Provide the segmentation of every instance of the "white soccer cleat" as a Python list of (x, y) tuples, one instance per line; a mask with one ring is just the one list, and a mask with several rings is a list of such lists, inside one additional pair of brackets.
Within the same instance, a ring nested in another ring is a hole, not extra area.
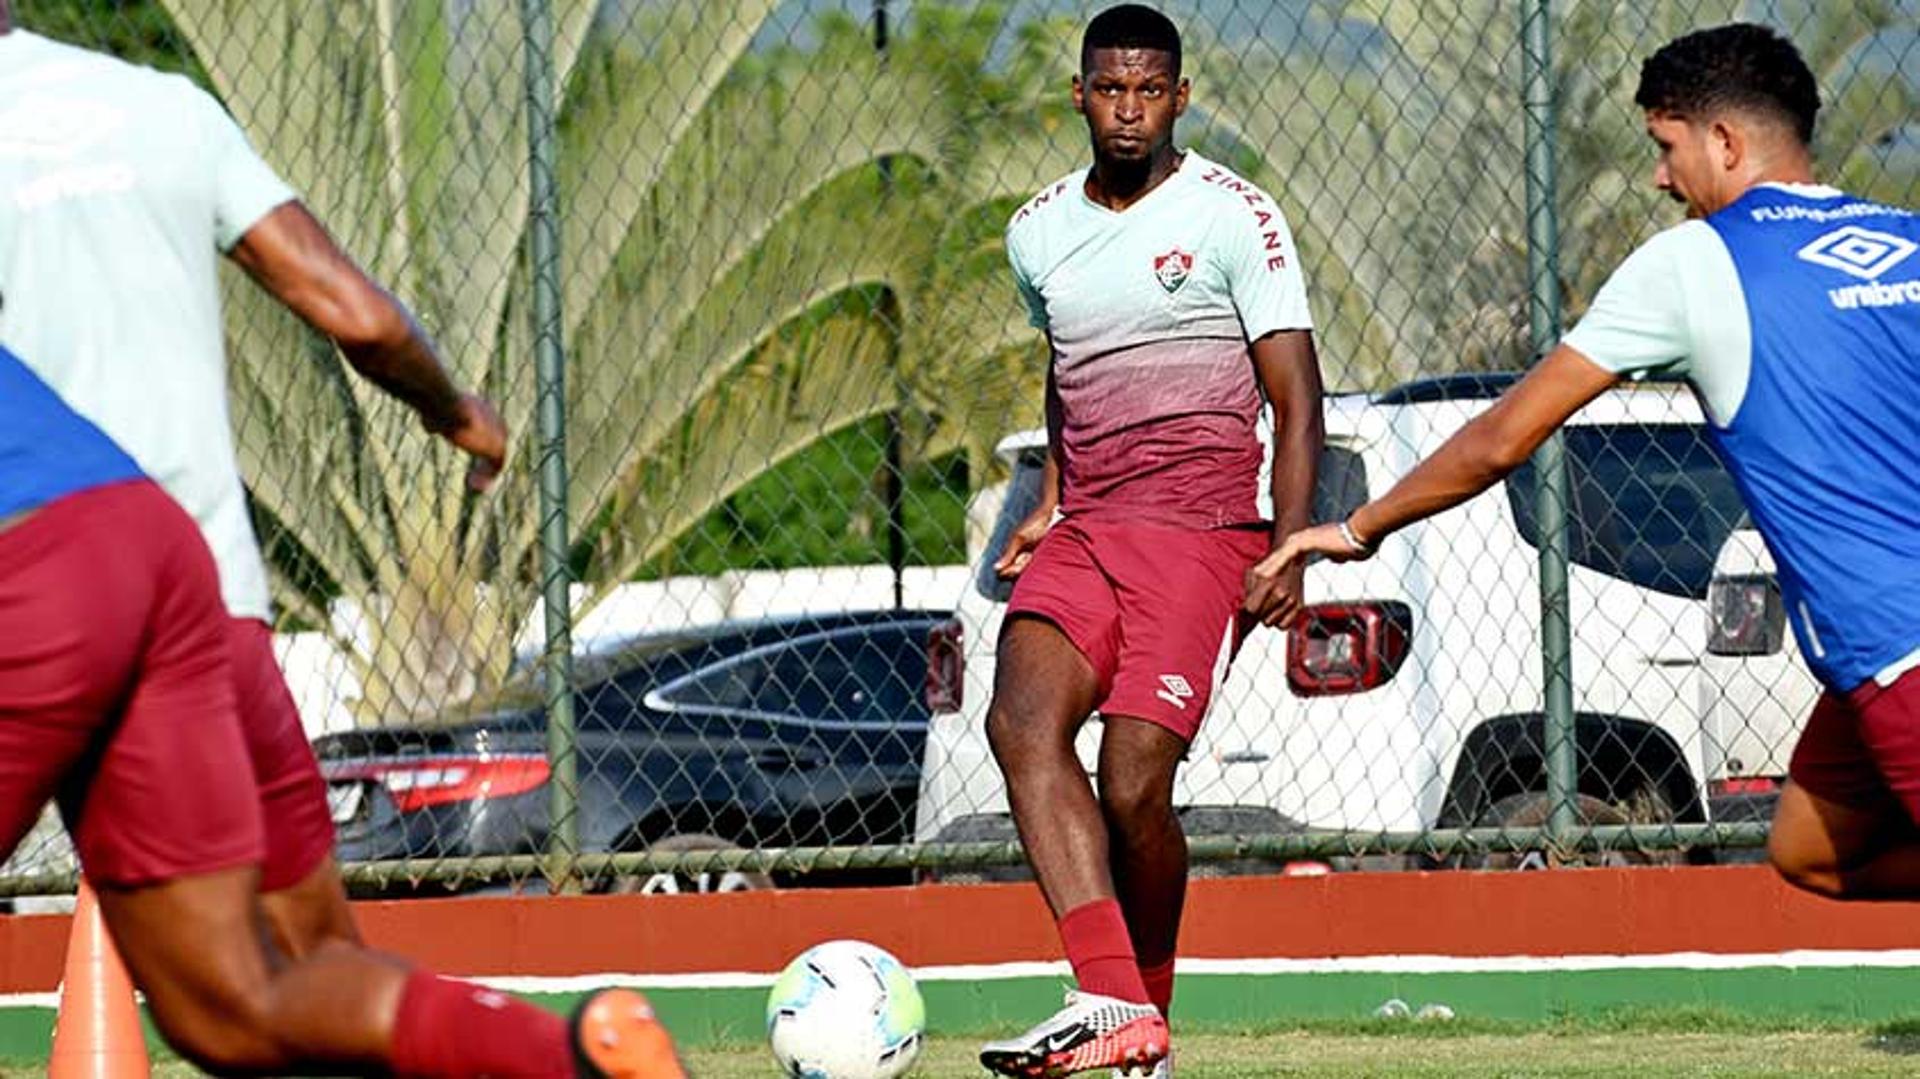
[(981, 1065), (998, 1074), (1029, 1079), (1056, 1079), (1076, 1072), (1100, 1068), (1135, 1069), (1136, 1074), (1158, 1074), (1149, 1071), (1170, 1053), (1167, 1024), (1152, 1004), (1137, 1004), (1095, 994), (1068, 991), (1063, 1009), (1017, 1038), (983, 1045), (980, 1055)]

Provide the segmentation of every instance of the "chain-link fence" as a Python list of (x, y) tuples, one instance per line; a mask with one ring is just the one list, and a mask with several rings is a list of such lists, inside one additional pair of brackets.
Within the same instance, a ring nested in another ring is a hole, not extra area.
[[(366, 887), (499, 884), (654, 890), (1018, 873), (1003, 786), (982, 734), (1004, 589), (989, 563), (1038, 492), (1045, 343), (1027, 324), (1006, 268), (1003, 226), (1029, 195), (1087, 162), (1087, 134), (1067, 95), (1090, 2), (828, 0), (15, 0), (23, 27), (185, 74), (211, 89), (344, 245), (413, 308), (460, 379), (494, 398), (516, 431), (512, 468), (489, 497), (463, 495), (457, 458), (238, 274), (226, 290), (234, 423), (257, 524), (275, 574), (282, 660), (318, 747), (351, 876)], [(1684, 388), (1651, 383), (1603, 397), (1523, 470), (1463, 509), (1410, 529), (1372, 562), (1309, 570), (1313, 616), (1298, 632), (1251, 635), (1182, 773), (1177, 803), (1205, 864), (1467, 865), (1733, 857), (1756, 844), (1814, 689), (1784, 627), (1772, 571)], [(1301, 249), (1329, 396), (1316, 514), (1331, 520), (1389, 487), (1558, 337), (1629, 250), (1679, 215), (1650, 184), (1653, 151), (1631, 99), (1641, 59), (1679, 32), (1748, 17), (1788, 31), (1821, 79), (1820, 172), (1860, 195), (1920, 202), (1920, 2), (1423, 2), (1384, 0), (1171, 0), (1194, 89), (1179, 141), (1272, 193)], [(20, 852), (8, 890), (33, 891), (68, 868), (52, 838)]]

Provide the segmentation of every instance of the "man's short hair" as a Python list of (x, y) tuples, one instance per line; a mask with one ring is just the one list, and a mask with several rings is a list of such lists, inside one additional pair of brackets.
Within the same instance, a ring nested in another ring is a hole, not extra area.
[(1644, 109), (1661, 111), (1698, 121), (1725, 110), (1744, 111), (1778, 120), (1791, 128), (1803, 144), (1810, 144), (1820, 103), (1817, 82), (1796, 48), (1788, 39), (1769, 28), (1747, 23), (1738, 23), (1690, 33), (1665, 45), (1644, 62), (1634, 102)]
[(1181, 70), (1182, 47), (1179, 32), (1171, 20), (1155, 9), (1139, 4), (1126, 3), (1109, 8), (1095, 16), (1087, 26), (1083, 39), (1081, 54), (1081, 68), (1083, 73), (1090, 70), (1093, 50), (1110, 48), (1155, 50), (1170, 53), (1172, 74), (1177, 78)]

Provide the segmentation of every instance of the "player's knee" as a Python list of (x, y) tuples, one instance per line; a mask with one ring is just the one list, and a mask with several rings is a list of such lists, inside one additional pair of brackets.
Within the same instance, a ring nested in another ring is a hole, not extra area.
[(1838, 865), (1829, 858), (1820, 857), (1798, 844), (1788, 835), (1777, 833), (1769, 839), (1768, 856), (1770, 864), (1786, 883), (1802, 890), (1831, 899), (1847, 898), (1846, 880)]
[(1017, 752), (1015, 745), (1016, 734), (1010, 727), (1008, 719), (1002, 710), (997, 707), (989, 709), (985, 727), (989, 747), (996, 761), (1004, 771)]
[(1099, 797), (1103, 813), (1109, 822), (1120, 828), (1139, 827), (1162, 824), (1173, 817), (1170, 785), (1156, 776), (1118, 774), (1102, 775)]
[(1035, 748), (1033, 724), (1021, 722), (1013, 713), (996, 702), (989, 710), (986, 725), (986, 732), (991, 751), (1005, 773), (1032, 761)]

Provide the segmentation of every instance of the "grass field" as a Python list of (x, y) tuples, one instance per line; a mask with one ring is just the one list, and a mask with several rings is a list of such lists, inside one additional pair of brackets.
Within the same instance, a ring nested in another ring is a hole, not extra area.
[[(1560, 1076), (1692, 1076), (1911, 1075), (1920, 1070), (1920, 1021), (1859, 1028), (1817, 1022), (1777, 1024), (1706, 1012), (1675, 1012), (1655, 1014), (1632, 1013), (1540, 1024), (1364, 1022), (1234, 1033), (1176, 1034), (1180, 1079), (1248, 1079), (1267, 1076), (1406, 1076), (1429, 1077)], [(765, 1079), (776, 1074), (764, 1045), (704, 1049), (688, 1055), (689, 1070), (702, 1079)], [(977, 1038), (938, 1038), (928, 1047), (915, 1074), (931, 1079), (982, 1074), (973, 1060)], [(42, 1064), (14, 1061), (0, 1069), (0, 1076), (43, 1075)], [(156, 1066), (154, 1075), (176, 1079), (200, 1074), (185, 1065), (170, 1061)]]

